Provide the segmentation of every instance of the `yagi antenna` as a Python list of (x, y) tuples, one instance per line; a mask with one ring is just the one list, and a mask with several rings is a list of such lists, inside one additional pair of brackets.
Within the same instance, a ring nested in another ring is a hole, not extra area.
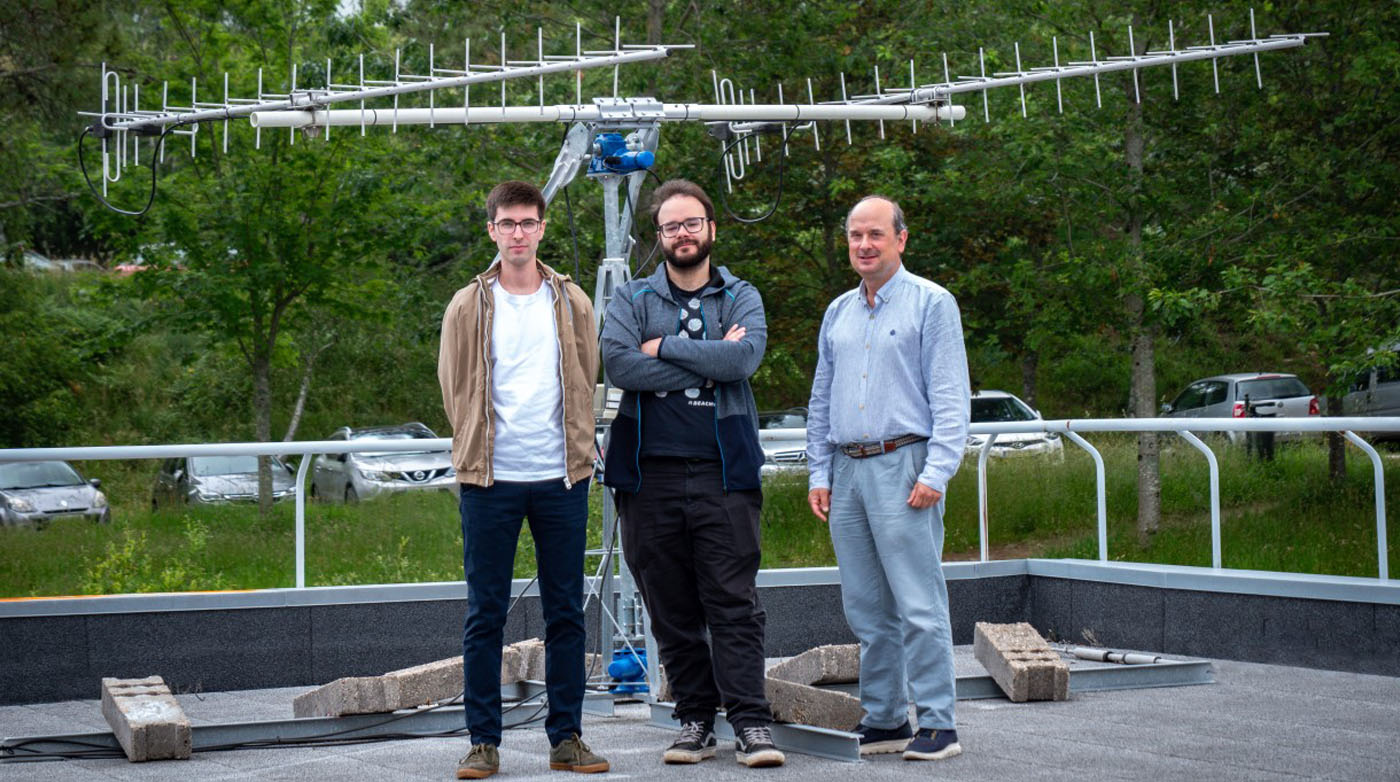
[[(1102, 106), (1101, 75), (1131, 70), (1134, 101), (1142, 100), (1139, 70), (1170, 65), (1174, 99), (1179, 99), (1178, 65), (1209, 59), (1216, 93), (1219, 89), (1219, 59), (1249, 54), (1254, 58), (1256, 84), (1263, 88), (1259, 53), (1301, 47), (1319, 32), (1258, 37), (1251, 9), (1249, 38), (1217, 42), (1213, 16), (1207, 16), (1208, 43), (1179, 48), (1174, 20), (1167, 24), (1167, 49), (1137, 53), (1133, 27), (1127, 27), (1129, 54), (1101, 57), (1093, 31), (1088, 34), (1088, 60), (1066, 59), (1056, 36), (1051, 41), (1051, 65), (1024, 67), (1019, 42), (1013, 45), (1015, 70), (987, 73), (985, 48), (977, 48), (977, 75), (952, 76), (948, 54), (942, 53), (943, 81), (919, 84), (913, 59), (909, 61), (909, 87), (898, 87), (876, 66), (872, 68), (873, 93), (851, 94), (846, 73), (839, 74), (839, 99), (817, 102), (810, 78), (806, 82), (806, 103), (786, 103), (782, 84), (776, 85), (777, 103), (759, 103), (754, 89), (739, 89), (731, 80), (712, 73), (714, 103), (664, 103), (652, 98), (619, 97), (619, 71), (623, 65), (662, 59), (685, 45), (624, 45), (618, 18), (609, 50), (583, 50), (581, 25), (576, 25), (573, 53), (546, 55), (542, 28), (537, 30), (531, 60), (510, 60), (503, 34), (497, 64), (472, 62), (471, 39), (464, 41), (462, 68), (445, 67), (430, 44), (426, 74), (404, 73), (402, 51), (395, 51), (393, 78), (368, 79), (361, 55), (355, 82), (335, 82), (328, 60), (323, 84), (299, 86), (296, 65), (291, 66), (288, 93), (267, 92), (261, 69), (255, 98), (232, 98), (225, 75), (222, 102), (198, 101), (196, 81), (191, 80), (189, 106), (171, 104), (168, 84), (163, 86), (159, 108), (141, 108), (139, 88), (127, 89), (116, 72), (102, 67), (100, 112), (82, 112), (98, 120), (88, 131), (102, 140), (102, 191), (120, 179), (122, 167), (138, 160), (140, 136), (188, 135), (195, 153), (199, 124), (215, 120), (223, 123), (223, 148), (228, 147), (228, 120), (248, 117), (260, 146), (262, 130), (286, 128), (294, 141), (296, 128), (311, 137), (334, 126), (359, 127), (363, 136), (369, 127), (411, 125), (456, 125), (541, 122), (628, 124), (635, 128), (669, 122), (698, 121), (707, 123), (726, 149), (724, 171), (729, 186), (763, 158), (758, 133), (782, 133), (782, 153), (788, 154), (791, 134), (811, 129), (815, 146), (820, 150), (816, 121), (843, 121), (847, 144), (851, 144), (851, 121), (876, 121), (883, 139), (885, 122), (907, 120), (915, 132), (919, 123), (956, 122), (966, 117), (966, 108), (953, 102), (962, 94), (981, 93), (984, 122), (990, 122), (989, 91), (1016, 85), (1022, 117), (1029, 117), (1025, 86), (1053, 80), (1058, 111), (1063, 112), (1063, 79), (1093, 77), (1096, 105)], [(583, 102), (583, 70), (612, 67), (613, 96)], [(575, 104), (549, 105), (544, 102), (544, 77), (571, 73)], [(511, 105), (507, 99), (507, 81), (533, 78), (539, 96), (535, 106)], [(499, 105), (472, 105), (472, 85), (500, 84)], [(461, 88), (461, 106), (441, 105), (436, 92)], [(400, 97), (427, 92), (427, 106), (403, 107)]]

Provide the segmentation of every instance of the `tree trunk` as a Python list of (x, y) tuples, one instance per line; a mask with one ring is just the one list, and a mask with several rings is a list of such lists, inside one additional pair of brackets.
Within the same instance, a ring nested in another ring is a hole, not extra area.
[(1031, 350), (1022, 355), (1020, 364), (1021, 368), (1023, 400), (1034, 409), (1038, 409), (1036, 385), (1039, 355), (1038, 351)]
[[(1132, 352), (1131, 396), (1133, 415), (1138, 418), (1153, 418), (1156, 414), (1155, 363), (1155, 327), (1147, 322), (1145, 307), (1145, 292), (1150, 282), (1145, 263), (1142, 242), (1142, 194), (1144, 183), (1144, 136), (1141, 104), (1137, 102), (1131, 81), (1124, 84), (1129, 103), (1124, 142), (1124, 156), (1129, 182), (1129, 197), (1127, 209), (1128, 271), (1124, 282), (1129, 291), (1125, 298)], [(1157, 432), (1143, 432), (1138, 435), (1138, 502), (1137, 535), (1139, 546), (1149, 546), (1160, 525), (1161, 503), (1159, 440)]]
[[(271, 442), (271, 425), (270, 358), (263, 355), (255, 355), (252, 362), (254, 394), (255, 439), (259, 442)], [(258, 457), (258, 506), (260, 515), (266, 516), (272, 509), (271, 460), (266, 457)]]
[[(1328, 454), (1328, 474), (1332, 483), (1339, 484), (1345, 480), (1346, 470), (1346, 459), (1345, 440), (1340, 432), (1331, 432), (1327, 434)], [(1342, 398), (1338, 396), (1327, 396), (1326, 401), (1327, 412), (1329, 416), (1336, 416), (1342, 414)]]

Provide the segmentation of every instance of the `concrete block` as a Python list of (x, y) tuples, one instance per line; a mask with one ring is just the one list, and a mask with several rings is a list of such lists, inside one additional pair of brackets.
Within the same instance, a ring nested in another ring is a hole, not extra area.
[(101, 711), (129, 760), (133, 762), (163, 759), (189, 759), (192, 751), (190, 722), (160, 676), (153, 676), (142, 679), (102, 678)]
[(522, 658), (522, 665), (523, 679), (541, 681), (545, 679), (545, 642), (537, 638), (532, 638), (515, 643), (512, 646), (519, 650)]
[(978, 622), (975, 627), (974, 652), (976, 658), (1013, 702), (1023, 702), (1031, 700), (1068, 700), (1069, 667), (1029, 623), (997, 624)]
[(765, 679), (765, 692), (776, 720), (837, 730), (849, 731), (859, 724), (864, 715), (859, 699), (843, 692), (827, 690), (770, 677)]
[(397, 691), (397, 697), (391, 704), (391, 710), (421, 706), (456, 697), (462, 693), (464, 684), (463, 657), (457, 656), (421, 665), (390, 672), (383, 676), (387, 680), (385, 690), (386, 696)]
[[(397, 681), (391, 682), (384, 677), (344, 677), (293, 698), (293, 712), (295, 717), (337, 717), (349, 714), (379, 713), (393, 711), (393, 704), (398, 701)], [(388, 691), (391, 685), (395, 691)]]
[(769, 677), (794, 683), (812, 685), (855, 682), (859, 681), (860, 667), (859, 646), (855, 644), (818, 646), (774, 665), (766, 672)]

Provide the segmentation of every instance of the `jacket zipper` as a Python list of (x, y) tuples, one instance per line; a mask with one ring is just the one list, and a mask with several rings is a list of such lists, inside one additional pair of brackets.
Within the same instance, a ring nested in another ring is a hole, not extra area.
[(573, 486), (569, 473), (569, 434), (567, 426), (567, 385), (564, 368), (563, 313), (566, 303), (562, 297), (562, 288), (557, 279), (550, 279), (550, 285), (555, 297), (556, 338), (557, 346), (558, 368), (561, 396), (561, 431), (563, 438), (564, 484), (566, 491), (571, 490)]

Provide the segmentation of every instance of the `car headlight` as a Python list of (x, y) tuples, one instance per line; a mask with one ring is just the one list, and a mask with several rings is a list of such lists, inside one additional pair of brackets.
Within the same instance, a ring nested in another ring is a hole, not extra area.
[(217, 501), (227, 499), (222, 493), (204, 488), (204, 487), (197, 485), (192, 487), (192, 490), (197, 499), (204, 501)]
[(35, 512), (36, 508), (30, 501), (22, 498), (10, 498), (8, 501), (9, 506), (12, 510), (23, 513)]
[(108, 501), (104, 493), (100, 491), (96, 491), (93, 503), (93, 508), (104, 508), (108, 506)]
[(365, 479), (378, 482), (386, 482), (395, 480), (396, 474), (388, 471), (370, 470), (360, 469), (356, 471)]

